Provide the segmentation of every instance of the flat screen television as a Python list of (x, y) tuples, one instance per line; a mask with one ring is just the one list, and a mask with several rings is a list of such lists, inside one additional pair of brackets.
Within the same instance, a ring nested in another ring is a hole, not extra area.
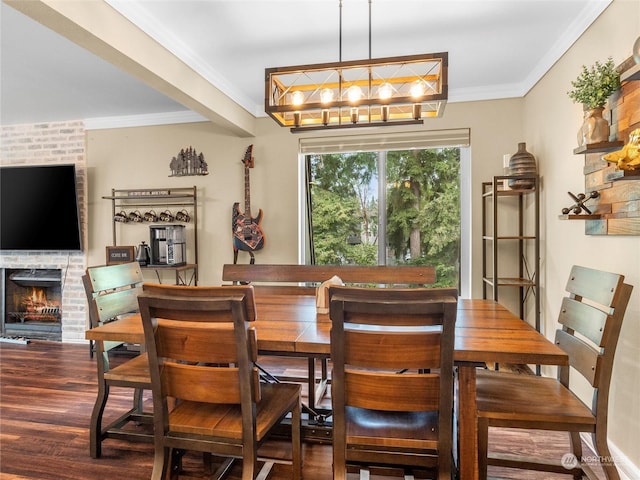
[(0, 166), (0, 250), (39, 251), (82, 251), (82, 245), (76, 184), (75, 165)]

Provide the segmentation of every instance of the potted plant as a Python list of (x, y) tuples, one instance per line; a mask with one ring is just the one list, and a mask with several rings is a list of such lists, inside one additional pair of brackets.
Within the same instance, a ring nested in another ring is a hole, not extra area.
[(589, 68), (583, 65), (581, 73), (571, 84), (573, 89), (568, 92), (569, 97), (576, 103), (582, 103), (585, 112), (585, 116), (583, 125), (578, 133), (578, 143), (582, 145), (607, 141), (609, 136), (609, 124), (602, 116), (603, 109), (610, 95), (620, 87), (620, 77), (610, 56), (606, 63), (597, 62)]

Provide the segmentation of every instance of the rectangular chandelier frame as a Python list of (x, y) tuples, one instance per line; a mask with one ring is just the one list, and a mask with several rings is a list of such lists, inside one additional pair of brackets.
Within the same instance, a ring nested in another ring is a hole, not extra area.
[(448, 66), (448, 52), (319, 64), (269, 68), (265, 69), (265, 112), (283, 127), (290, 127), (294, 132), (306, 130), (423, 123), (424, 118), (440, 117), (443, 113), (448, 94), (447, 76)]

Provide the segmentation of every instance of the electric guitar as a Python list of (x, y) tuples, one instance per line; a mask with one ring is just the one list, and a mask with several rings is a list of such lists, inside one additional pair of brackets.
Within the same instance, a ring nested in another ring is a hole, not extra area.
[(249, 251), (253, 260), (252, 252), (263, 248), (265, 241), (264, 234), (260, 224), (262, 219), (263, 213), (262, 209), (259, 210), (257, 217), (252, 217), (250, 206), (250, 176), (249, 169), (254, 167), (254, 159), (252, 155), (253, 145), (250, 145), (247, 149), (242, 163), (244, 164), (245, 190), (245, 203), (244, 212), (241, 211), (239, 202), (235, 202), (233, 206), (232, 213), (233, 246), (234, 250), (234, 262), (237, 257), (237, 250)]

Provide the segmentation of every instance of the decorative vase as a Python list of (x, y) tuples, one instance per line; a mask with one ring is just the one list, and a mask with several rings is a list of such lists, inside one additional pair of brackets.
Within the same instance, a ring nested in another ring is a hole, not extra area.
[(583, 143), (579, 142), (580, 146), (609, 141), (610, 127), (606, 119), (603, 118), (603, 113), (604, 107), (599, 107), (585, 110), (585, 115), (582, 130)]
[[(526, 150), (526, 143), (523, 142), (518, 144), (518, 151), (511, 156), (509, 163), (510, 176), (529, 175), (536, 175), (537, 173), (536, 161), (534, 156)], [(535, 185), (535, 179), (510, 179), (508, 182), (508, 186), (512, 189), (516, 190), (529, 189), (533, 188)]]

